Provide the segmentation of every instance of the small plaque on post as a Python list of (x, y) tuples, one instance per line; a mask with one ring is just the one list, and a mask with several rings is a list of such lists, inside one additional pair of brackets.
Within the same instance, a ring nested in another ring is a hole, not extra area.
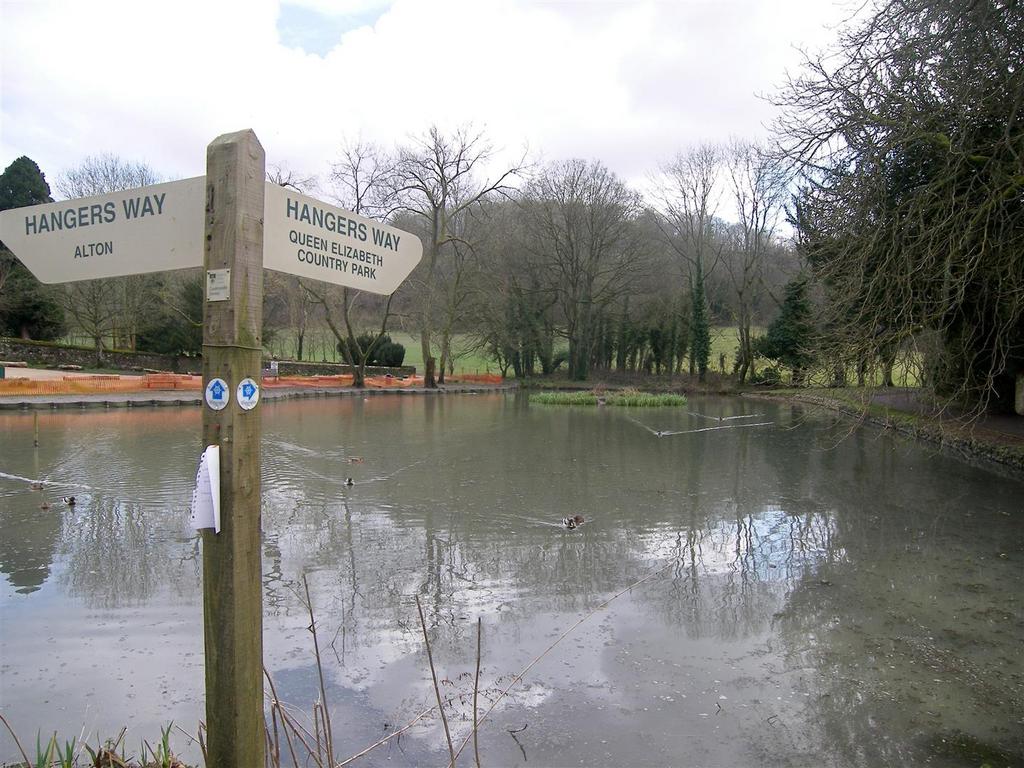
[(207, 301), (225, 301), (230, 299), (230, 269), (207, 270)]

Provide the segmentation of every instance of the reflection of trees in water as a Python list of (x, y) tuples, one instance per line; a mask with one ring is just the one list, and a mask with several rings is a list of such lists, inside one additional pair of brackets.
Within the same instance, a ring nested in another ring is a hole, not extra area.
[(836, 556), (833, 546), (834, 522), (829, 512), (794, 516), (771, 506), (744, 514), (736, 513), (737, 506), (731, 505), (733, 519), (694, 514), (688, 527), (675, 533), (671, 542), (661, 542), (659, 553), (674, 560), (670, 589), (650, 589), (641, 594), (640, 600), (655, 607), (665, 624), (678, 627), (690, 638), (710, 636), (726, 640), (741, 638), (764, 632), (782, 603), (793, 579), (814, 571), (819, 563)]
[(378, 643), (377, 630), (415, 633), (413, 594), (421, 598), (429, 626), (445, 625), (445, 638), (457, 643), (473, 630), (471, 616), (501, 613), (504, 622), (520, 615), (520, 600), (526, 594), (533, 610), (581, 613), (607, 592), (610, 584), (619, 586), (634, 573), (639, 578), (650, 566), (645, 552), (632, 553), (626, 533), (584, 541), (583, 532), (568, 532), (545, 525), (515, 538), (495, 541), (479, 523), (457, 516), (428, 511), (398, 516), (386, 511), (368, 511), (344, 502), (331, 505), (296, 506), (283, 520), (269, 519), (264, 540), (266, 606), (285, 615), (300, 610), (297, 591), (303, 572), (316, 574), (311, 583), (320, 620), (334, 632), (342, 632), (347, 647)]
[[(652, 563), (675, 559), (670, 589), (644, 589), (637, 599), (654, 604), (665, 622), (695, 637), (710, 635), (727, 639), (763, 631), (780, 604), (790, 579), (833, 556), (833, 523), (829, 514), (790, 515), (772, 507), (738, 515), (735, 504), (727, 509), (734, 518), (722, 520), (720, 508), (711, 517), (692, 505), (689, 526), (667, 535), (664, 530), (635, 536), (629, 531), (603, 532), (600, 537), (546, 529), (494, 543), (470, 522), (446, 516), (441, 527), (435, 529), (432, 515), (396, 521), (384, 513), (358, 513), (345, 503), (340, 507), (309, 507), (302, 510), (302, 523), (267, 537), (264, 550), (276, 570), (282, 561), (295, 570), (268, 589), (268, 603), (285, 612), (299, 609), (295, 594), (302, 572), (314, 572), (315, 603), (325, 627), (342, 636), (345, 649), (381, 642), (377, 633), (398, 631), (416, 636), (411, 594), (421, 595), (429, 626), (445, 626), (445, 641), (458, 645), (471, 634), (473, 615), (500, 615), (504, 632), (538, 613), (581, 615), (616, 587), (620, 588), (650, 572)], [(528, 603), (530, 614), (523, 613), (522, 602)]]
[[(926, 656), (941, 669), (924, 674), (961, 680), (967, 690), (978, 664), (956, 671), (951, 644), (914, 642), (921, 632), (908, 625), (896, 632), (875, 626), (909, 611), (879, 579), (892, 560), (898, 577), (926, 584), (935, 578), (935, 562), (909, 566), (900, 559), (919, 556), (956, 528), (941, 506), (965, 491), (930, 472), (924, 488), (908, 479), (908, 461), (888, 438), (869, 430), (822, 429), (820, 423), (762, 433), (741, 430), (698, 438), (658, 439), (611, 412), (540, 413), (526, 408), (521, 422), (506, 425), (499, 441), (477, 433), (463, 443), (444, 438), (458, 428), (457, 412), (440, 401), (409, 412), (381, 474), (419, 461), (417, 468), (384, 485), (359, 485), (352, 494), (321, 488), (317, 503), (293, 502), (265, 515), (268, 606), (284, 614), (302, 611), (291, 590), (309, 570), (321, 628), (351, 657), (351, 668), (377, 670), (380, 659), (417, 648), (420, 641), (412, 594), (420, 596), (440, 652), (465, 660), (476, 614), (499, 633), (506, 648), (528, 646), (566, 617), (576, 617), (669, 558), (673, 563), (672, 578), (659, 577), (631, 594), (633, 603), (650, 608), (652, 617), (693, 637), (741, 638), (776, 630), (784, 635), (785, 663), (769, 651), (768, 664), (781, 664), (784, 675), (806, 665), (810, 705), (778, 727), (804, 743), (835, 742), (834, 762), (891, 762), (914, 751), (878, 743), (879, 716), (901, 722), (897, 706), (923, 716), (924, 707), (884, 698), (896, 674), (880, 669), (861, 675), (865, 657), (878, 664)], [(590, 522), (579, 531), (567, 532), (546, 524), (571, 511), (585, 514)], [(860, 592), (851, 603), (847, 591), (860, 578)], [(1004, 686), (991, 698), (1012, 702)], [(801, 704), (778, 704), (783, 716)]]
[[(156, 510), (153, 499), (181, 499), (190, 481), (181, 459), (193, 452), (180, 435), (196, 417), (188, 409), (114, 409), (84, 413), (66, 410), (39, 413), (40, 447), (32, 447), (33, 419), (7, 414), (0, 432), (11, 433), (9, 465), (17, 474), (46, 481), (43, 491), (17, 496), (17, 504), (0, 503), (0, 571), (11, 574), (12, 584), (29, 591), (39, 587), (52, 572), (60, 574), (59, 582), (90, 605), (114, 607), (152, 597), (157, 583), (186, 580), (187, 571), (177, 561), (185, 552), (170, 539), (185, 531), (185, 515), (182, 511)], [(61, 503), (61, 495), (76, 495), (79, 504), (70, 508)], [(53, 506), (48, 510), (37, 509), (44, 497)], [(129, 495), (149, 503), (124, 500)], [(50, 566), (58, 557), (59, 567)]]
[[(833, 519), (806, 498), (804, 476), (780, 477), (766, 459), (773, 451), (753, 433), (740, 431), (728, 439), (703, 440), (698, 451), (667, 441), (645, 440), (639, 459), (622, 452), (641, 433), (632, 423), (595, 412), (569, 412), (561, 424), (547, 417), (540, 422), (541, 439), (580, 459), (551, 483), (551, 501), (542, 508), (563, 511), (567, 504), (594, 517), (581, 531), (569, 532), (529, 520), (542, 513), (529, 506), (519, 517), (520, 500), (470, 492), (470, 499), (492, 499), (486, 514), (467, 513), (464, 480), (517, 474), (508, 462), (520, 462), (536, 485), (542, 453), (473, 453), (473, 466), (451, 465), (428, 489), (433, 502), (418, 503), (409, 490), (396, 489), (400, 507), (382, 509), (360, 500), (298, 503), (265, 512), (267, 605), (287, 615), (299, 606), (294, 594), (303, 572), (314, 572), (314, 599), (325, 623), (343, 633), (346, 647), (381, 642), (373, 631), (415, 633), (412, 594), (420, 595), (430, 626), (444, 625), (446, 640), (461, 642), (477, 614), (500, 614), (504, 630), (531, 618), (523, 612), (581, 614), (610, 593), (643, 576), (666, 557), (677, 560), (672, 591), (658, 590), (665, 619), (691, 633), (727, 637), (761, 630), (781, 600), (784, 583), (820, 561), (843, 556), (832, 547)], [(426, 431), (416, 452), (444, 454), (440, 441), (448, 414), (441, 399), (424, 403), (424, 421), (439, 428)], [(643, 486), (634, 493), (650, 511), (602, 509), (603, 496), (624, 495), (622, 485), (637, 483), (625, 467), (643, 467)], [(614, 452), (601, 460), (585, 460), (596, 441)], [(785, 508), (765, 503), (766, 497), (787, 497)], [(614, 526), (616, 515), (627, 525)]]
[(61, 535), (61, 552), (65, 559), (61, 580), (69, 594), (80, 597), (91, 607), (116, 608), (150, 599), (160, 590), (170, 587), (182, 591), (194, 591), (198, 581), (195, 567), (189, 568), (185, 563), (196, 558), (196, 542), (182, 539), (182, 512), (96, 497), (92, 497), (68, 514)]
[(5, 498), (0, 506), (0, 572), (6, 574), (8, 580), (19, 594), (29, 594), (39, 589), (49, 577), (66, 507), (58, 502), (46, 511), (38, 508), (44, 497), (37, 493), (25, 494), (14, 497)]
[[(639, 599), (654, 606), (664, 622), (680, 628), (690, 639), (708, 636), (729, 640), (764, 632), (781, 604), (792, 581), (824, 564), (844, 556), (834, 540), (836, 522), (831, 511), (810, 499), (807, 476), (811, 447), (804, 441), (781, 432), (781, 440), (792, 440), (794, 451), (780, 449), (749, 432), (738, 432), (728, 440), (709, 444), (709, 449), (679, 468), (679, 480), (686, 493), (674, 518), (684, 524), (667, 536), (663, 530), (641, 536), (649, 552), (676, 561), (671, 572), (671, 589), (645, 589)], [(719, 497), (709, 499), (704, 489), (715, 488)]]

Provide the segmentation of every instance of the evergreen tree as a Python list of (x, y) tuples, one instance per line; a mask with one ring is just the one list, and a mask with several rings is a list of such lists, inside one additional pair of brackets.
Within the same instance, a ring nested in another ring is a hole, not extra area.
[(793, 373), (793, 382), (796, 386), (802, 383), (804, 370), (814, 361), (810, 351), (813, 331), (812, 312), (807, 292), (807, 279), (805, 275), (800, 275), (785, 286), (785, 296), (779, 316), (771, 323), (765, 336), (758, 339), (755, 349), (757, 354), (780, 363), (790, 368)]
[[(52, 291), (41, 284), (1, 242), (0, 245), (0, 334), (29, 338), (52, 339), (62, 335), (65, 327), (63, 312), (52, 296)], [(0, 211), (51, 202), (50, 190), (43, 174), (36, 163), (23, 155), (15, 160), (0, 176)]]
[(201, 275), (189, 275), (181, 283), (168, 289), (171, 298), (155, 305), (152, 314), (139, 330), (137, 337), (137, 348), (142, 351), (155, 352), (165, 354), (183, 354), (197, 355), (201, 353), (203, 332), (202, 323), (204, 296), (204, 283)]
[(0, 176), (0, 210), (5, 210), (51, 202), (50, 189), (39, 166), (28, 157), (22, 156), (11, 163)]

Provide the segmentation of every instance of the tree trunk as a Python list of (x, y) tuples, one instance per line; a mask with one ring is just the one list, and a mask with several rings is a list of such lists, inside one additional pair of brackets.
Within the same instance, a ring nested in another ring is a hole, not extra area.
[(575, 381), (584, 381), (588, 378), (589, 368), (589, 347), (586, 336), (586, 332), (582, 331), (576, 337), (570, 337), (570, 346), (569, 355), (570, 369), (569, 374), (571, 379)]
[(424, 328), (421, 332), (421, 350), (423, 357), (425, 369), (424, 374), (424, 386), (427, 388), (437, 388), (438, 384), (435, 377), (435, 372), (436, 360), (430, 355), (430, 333), (428, 329)]
[(882, 387), (894, 387), (893, 376), (893, 370), (895, 362), (896, 353), (883, 352), (881, 356), (882, 370), (883, 378)]
[(446, 372), (453, 375), (453, 362), (451, 359), (450, 332), (446, 330), (442, 332), (441, 355), (439, 368), (438, 385), (444, 385), (446, 377)]
[[(746, 312), (746, 308), (741, 306), (741, 314), (739, 319), (738, 330), (740, 353), (742, 361), (739, 378), (740, 385), (745, 384), (748, 375), (754, 376), (753, 365), (752, 344), (750, 338), (750, 322)], [(742, 294), (740, 300), (743, 301)]]
[(538, 353), (538, 357), (540, 361), (542, 375), (548, 375), (554, 372), (554, 346), (553, 339), (549, 337), (543, 341), (541, 349)]
[(628, 324), (629, 296), (627, 295), (624, 301), (623, 313), (619, 328), (618, 339), (618, 343), (616, 353), (616, 369), (621, 372), (625, 370), (627, 359), (627, 342)]

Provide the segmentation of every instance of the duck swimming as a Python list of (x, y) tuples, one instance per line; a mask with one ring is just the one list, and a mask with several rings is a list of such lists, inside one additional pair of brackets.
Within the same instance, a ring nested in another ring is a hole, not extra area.
[(354, 482), (352, 478), (350, 477), (348, 478), (347, 478), (345, 482), (345, 486), (353, 486)]
[(69, 506), (75, 506), (76, 502), (76, 498), (73, 496), (66, 496), (62, 498), (63, 502)]
[(568, 529), (574, 529), (582, 525), (585, 521), (584, 517), (580, 515), (576, 515), (572, 517), (566, 517), (562, 519), (562, 525)]

